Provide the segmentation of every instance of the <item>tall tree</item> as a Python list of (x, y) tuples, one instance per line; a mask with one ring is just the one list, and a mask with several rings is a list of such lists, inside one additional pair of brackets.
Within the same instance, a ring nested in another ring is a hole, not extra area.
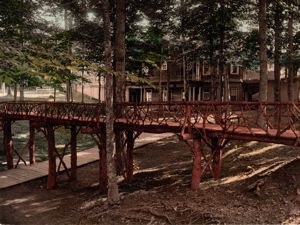
[(106, 77), (106, 146), (107, 164), (108, 186), (108, 200), (109, 204), (115, 204), (119, 202), (119, 193), (117, 181), (115, 162), (115, 155), (116, 151), (115, 147), (114, 126), (114, 109), (113, 102), (114, 104), (113, 85), (112, 62), (111, 36), (110, 11), (110, 7), (109, 0), (103, 0), (103, 15), (104, 37), (104, 45), (105, 65), (107, 70)]
[[(126, 13), (126, 0), (117, 0), (116, 3), (116, 14), (115, 37), (114, 53), (115, 63), (115, 70), (117, 74), (115, 78), (115, 99), (117, 103), (125, 102), (125, 90), (126, 86), (125, 67), (125, 35)], [(122, 131), (117, 130), (115, 133), (116, 142), (117, 166), (117, 172), (122, 171), (124, 168), (122, 157), (123, 149), (123, 142), (124, 140)], [(119, 117), (123, 113), (119, 107), (116, 112)]]
[(125, 34), (126, 10), (126, 1), (124, 0), (117, 0), (116, 3), (116, 16), (115, 37), (114, 55), (115, 59), (115, 71), (120, 74), (116, 78), (116, 94), (115, 99), (116, 97), (116, 102), (124, 102), (125, 100), (125, 87), (126, 77), (124, 76), (125, 70)]
[(291, 4), (289, 4), (289, 8), (288, 25), (288, 51), (287, 49), (288, 55), (288, 99), (291, 101), (295, 100), (294, 99), (294, 87), (293, 82), (294, 80), (293, 63), (294, 41), (293, 27), (294, 25), (294, 13), (292, 7), (294, 6)]
[(259, 95), (259, 99), (262, 103), (263, 102), (267, 101), (268, 93), (268, 80), (267, 65), (268, 61), (267, 50), (267, 12), (266, 14), (267, 6), (267, 0), (259, 0), (259, 29), (260, 52), (260, 76)]
[(280, 79), (281, 69), (281, 61), (282, 41), (282, 36), (283, 10), (284, 10), (281, 2), (280, 1), (276, 1), (275, 3), (274, 10), (275, 11), (274, 16), (274, 22), (275, 20), (274, 29), (275, 36), (274, 63), (274, 67), (275, 65), (274, 74), (274, 78), (275, 82), (274, 89), (274, 100), (276, 101), (280, 101), (281, 99), (281, 83)]

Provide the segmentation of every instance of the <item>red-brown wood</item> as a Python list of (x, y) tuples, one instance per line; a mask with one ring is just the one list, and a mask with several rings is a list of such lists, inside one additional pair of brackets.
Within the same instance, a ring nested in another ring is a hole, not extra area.
[(202, 158), (201, 151), (201, 143), (200, 139), (194, 139), (193, 142), (193, 163), (192, 176), (191, 189), (193, 190), (197, 190), (199, 187), (201, 179), (202, 168), (201, 167), (201, 156)]
[(221, 170), (222, 154), (222, 150), (220, 146), (219, 145), (219, 138), (215, 137), (213, 137), (212, 139), (211, 137), (212, 147), (212, 171), (214, 179), (218, 179), (219, 178), (221, 174)]
[(105, 129), (102, 129), (98, 135), (97, 134), (98, 139), (97, 146), (98, 144), (99, 152), (99, 188), (100, 192), (106, 192), (108, 188), (108, 184), (107, 167), (106, 146), (106, 134)]
[(29, 158), (30, 164), (34, 164), (36, 160), (35, 157), (35, 129), (33, 125), (32, 126), (32, 121), (30, 121), (29, 124), (29, 140), (28, 144), (29, 154)]
[(9, 169), (13, 169), (13, 150), (12, 135), (11, 126), (11, 122), (10, 120), (6, 120), (5, 122), (4, 120), (3, 128), (4, 140), (3, 142), (6, 155), (7, 167)]
[[(201, 156), (200, 140), (194, 140), (193, 150), (194, 154), (194, 162), (192, 188), (197, 189), (202, 176), (208, 167), (216, 179), (220, 176), (221, 168), (221, 155), (223, 147), (210, 142), (210, 138), (216, 138), (222, 140), (233, 140), (258, 141), (272, 143), (277, 143), (295, 146), (300, 146), (300, 131), (299, 127), (300, 107), (300, 102), (273, 103), (263, 102), (221, 102), (204, 101), (200, 102), (134, 103), (115, 103), (116, 111), (123, 114), (115, 114), (114, 127), (117, 132), (143, 132), (162, 133), (167, 132), (180, 133), (183, 140), (191, 140), (198, 137), (213, 150), (212, 158), (205, 158), (206, 163), (201, 170), (200, 164)], [(105, 114), (105, 104), (99, 104), (25, 102), (0, 102), (0, 116), (4, 123), (17, 120), (30, 120), (35, 121), (36, 126), (46, 127), (46, 124), (83, 127), (87, 133), (96, 134), (99, 139), (100, 173), (99, 178), (102, 189), (107, 189), (107, 184), (105, 142), (101, 136), (105, 137), (105, 132), (99, 131), (105, 128), (106, 119)], [(122, 172), (129, 180), (132, 169), (132, 154), (131, 137), (128, 136), (126, 153), (124, 154), (125, 141), (117, 149), (122, 155)], [(7, 125), (4, 137), (4, 146), (7, 156), (8, 167), (12, 167), (13, 146), (11, 140), (11, 125)], [(258, 118), (264, 118), (262, 127), (258, 122)], [(50, 154), (55, 155), (50, 149)]]
[(70, 179), (72, 180), (76, 180), (77, 178), (77, 133), (76, 126), (71, 126), (71, 175)]
[(47, 135), (48, 147), (48, 164), (49, 162), (48, 172), (47, 189), (52, 189), (56, 187), (56, 175), (57, 177), (56, 170), (56, 163), (55, 144), (55, 132), (53, 126), (48, 125), (46, 130)]
[(107, 168), (106, 154), (106, 150), (104, 149), (99, 149), (99, 188), (100, 192), (106, 192), (108, 187), (107, 185), (108, 185)]
[(133, 176), (133, 158), (134, 140), (134, 132), (131, 130), (130, 129), (127, 133), (127, 154), (126, 171), (126, 176), (125, 178), (127, 182), (130, 182), (132, 180)]

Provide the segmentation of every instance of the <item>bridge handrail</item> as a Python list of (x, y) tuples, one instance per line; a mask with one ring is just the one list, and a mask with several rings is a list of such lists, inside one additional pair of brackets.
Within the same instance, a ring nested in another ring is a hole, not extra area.
[[(194, 129), (207, 128), (213, 125), (215, 129), (217, 128), (225, 132), (233, 131), (242, 128), (249, 130), (247, 131), (252, 133), (254, 128), (259, 129), (269, 135), (276, 132), (276, 135), (282, 135), (288, 131), (293, 134), (300, 137), (300, 130), (299, 126), (300, 116), (300, 102), (226, 102), (198, 101), (196, 102), (158, 102), (136, 103), (116, 103), (115, 107), (117, 114), (115, 117), (117, 122), (121, 122), (129, 124), (156, 126), (162, 125), (165, 126), (178, 126), (184, 129)], [(105, 122), (105, 104), (76, 103), (56, 102), (47, 102), (29, 101), (27, 102), (0, 102), (0, 117), (10, 116), (29, 117), (37, 117), (43, 119), (72, 120), (78, 120), (90, 122)], [(263, 126), (258, 120), (263, 120)]]

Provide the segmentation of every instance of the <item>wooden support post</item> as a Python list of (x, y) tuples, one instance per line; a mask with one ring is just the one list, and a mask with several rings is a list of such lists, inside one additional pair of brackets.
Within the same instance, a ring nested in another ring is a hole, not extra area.
[(133, 158), (134, 140), (134, 132), (131, 130), (130, 129), (127, 133), (127, 154), (126, 171), (126, 181), (129, 182), (132, 180), (133, 176)]
[(108, 188), (108, 181), (107, 170), (107, 166), (106, 147), (106, 133), (104, 129), (103, 132), (102, 130), (99, 136), (98, 134), (99, 140), (99, 145), (98, 143), (99, 153), (99, 188), (100, 192), (106, 192)]
[(77, 178), (77, 132), (76, 127), (77, 126), (73, 125), (71, 127), (71, 175), (70, 180), (76, 180)]
[(51, 189), (55, 188), (56, 184), (56, 175), (57, 177), (56, 170), (56, 162), (55, 143), (55, 132), (53, 126), (48, 125), (47, 128), (47, 132), (48, 150), (48, 158), (49, 165), (48, 170), (48, 174), (47, 189)]
[(115, 130), (115, 135), (116, 153), (116, 160), (115, 158), (116, 164), (116, 170), (118, 175), (122, 175), (124, 174), (125, 166), (123, 162), (124, 161), (122, 157), (123, 156), (122, 151), (123, 153), (123, 145), (124, 139), (123, 132), (120, 130)]
[(36, 160), (35, 159), (35, 128), (34, 128), (32, 123), (34, 122), (30, 121), (29, 124), (29, 140), (28, 144), (29, 154), (29, 158), (30, 164), (34, 164)]
[(201, 156), (202, 158), (201, 149), (201, 140), (199, 139), (194, 139), (193, 144), (193, 162), (192, 177), (191, 188), (192, 190), (196, 190), (198, 189), (200, 184), (202, 171), (201, 164)]
[(12, 136), (11, 125), (11, 121), (9, 120), (5, 120), (3, 125), (4, 141), (4, 147), (6, 155), (7, 167), (9, 169), (13, 169), (13, 151)]
[(222, 155), (222, 151), (219, 145), (219, 138), (215, 137), (214, 136), (211, 140), (212, 146), (212, 154), (213, 158), (212, 163), (212, 170), (214, 179), (218, 179), (220, 177), (221, 173), (221, 169)]

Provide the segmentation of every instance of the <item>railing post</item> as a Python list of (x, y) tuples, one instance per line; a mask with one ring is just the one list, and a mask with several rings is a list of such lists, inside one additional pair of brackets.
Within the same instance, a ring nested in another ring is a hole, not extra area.
[(186, 121), (188, 126), (188, 130), (190, 134), (192, 133), (191, 124), (191, 113), (192, 109), (191, 108), (192, 106), (191, 105), (187, 105), (186, 117)]
[(130, 129), (127, 133), (127, 151), (126, 174), (126, 181), (129, 182), (132, 180), (133, 174), (133, 158), (134, 140), (134, 136), (133, 138), (134, 132), (131, 130)]
[(13, 149), (12, 138), (11, 125), (11, 121), (9, 120), (4, 120), (3, 128), (4, 138), (4, 147), (6, 155), (7, 167), (9, 169), (13, 169)]
[(48, 150), (48, 165), (49, 163), (48, 172), (47, 189), (51, 189), (55, 188), (56, 184), (56, 163), (55, 144), (55, 133), (54, 129), (52, 125), (47, 125), (46, 130), (47, 128), (47, 132)]
[(99, 150), (99, 188), (100, 192), (106, 192), (108, 187), (108, 181), (107, 160), (106, 141), (106, 134), (105, 130), (102, 130), (100, 135), (97, 137), (100, 137), (98, 146)]
[(33, 125), (33, 121), (29, 121), (29, 141), (28, 145), (29, 153), (29, 158), (30, 164), (34, 164), (36, 160), (35, 157), (35, 129)]
[(72, 125), (71, 128), (71, 175), (70, 179), (72, 180), (76, 180), (77, 178), (77, 136), (76, 125)]
[(212, 139), (211, 137), (211, 141), (212, 147), (211, 145), (212, 151), (212, 158), (213, 156), (212, 165), (212, 170), (214, 179), (218, 179), (219, 178), (221, 174), (221, 170), (222, 154), (222, 150), (220, 149), (219, 142), (219, 138), (217, 137), (213, 137)]
[(202, 158), (201, 149), (201, 140), (199, 139), (194, 139), (193, 142), (193, 162), (192, 177), (191, 188), (192, 190), (196, 190), (199, 188), (201, 177), (202, 170), (201, 165), (201, 156)]
[[(280, 133), (281, 125), (282, 109), (282, 105), (281, 103), (276, 106), (280, 107), (278, 108), (276, 117), (277, 123), (277, 135), (281, 134)], [(289, 111), (290, 109), (290, 105), (287, 105), (288, 109)]]

